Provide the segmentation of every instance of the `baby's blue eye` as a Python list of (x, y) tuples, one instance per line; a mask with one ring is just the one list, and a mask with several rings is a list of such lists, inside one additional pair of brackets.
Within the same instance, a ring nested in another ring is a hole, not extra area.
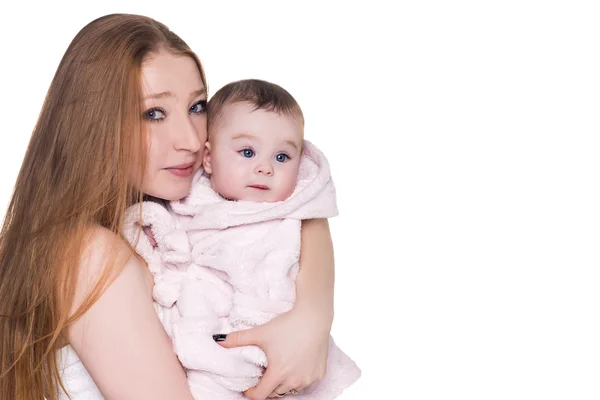
[(275, 157), (278, 162), (282, 163), (289, 159), (289, 156), (287, 154), (281, 153), (279, 154), (277, 154), (276, 157)]
[(250, 149), (244, 149), (239, 152), (239, 153), (245, 157), (248, 158), (250, 158), (254, 156), (254, 151)]

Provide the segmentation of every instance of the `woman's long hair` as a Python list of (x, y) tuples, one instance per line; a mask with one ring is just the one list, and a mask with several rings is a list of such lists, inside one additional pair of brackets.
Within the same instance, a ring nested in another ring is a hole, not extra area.
[(181, 39), (162, 24), (150, 18), (135, 15), (115, 14), (102, 17), (91, 22), (78, 33), (66, 51), (53, 78), (27, 149), (0, 234), (0, 400), (56, 400), (60, 383), (58, 368), (57, 351), (67, 326), (88, 309), (123, 265), (108, 263), (100, 280), (75, 314), (71, 314), (81, 257), (92, 227), (101, 226), (121, 237), (125, 208), (142, 197), (132, 185), (132, 177), (144, 176), (147, 151), (146, 132), (143, 125), (143, 99), (141, 83), (142, 66), (149, 56), (163, 50), (176, 55), (189, 56), (196, 62), (203, 82), (206, 86), (203, 70), (197, 57)]

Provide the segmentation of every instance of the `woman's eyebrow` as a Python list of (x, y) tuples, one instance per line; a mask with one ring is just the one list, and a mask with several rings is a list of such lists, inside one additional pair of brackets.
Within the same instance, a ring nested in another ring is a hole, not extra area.
[(146, 96), (145, 98), (144, 96), (144, 100), (151, 99), (158, 99), (168, 97), (177, 97), (170, 91), (167, 91), (159, 93), (154, 93)]
[(206, 89), (204, 88), (202, 88), (194, 91), (190, 94), (190, 98), (192, 98), (197, 97), (202, 95), (206, 95)]
[[(150, 94), (145, 97), (144, 100), (151, 99), (159, 99), (168, 97), (172, 97), (177, 98), (177, 97), (173, 92), (169, 91), (165, 91), (163, 92)], [(190, 93), (190, 98), (201, 96), (206, 94), (206, 92), (205, 88), (201, 88), (194, 91)]]

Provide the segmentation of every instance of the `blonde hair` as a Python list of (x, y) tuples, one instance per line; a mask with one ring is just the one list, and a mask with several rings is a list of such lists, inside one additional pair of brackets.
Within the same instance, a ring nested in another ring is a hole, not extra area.
[(70, 315), (78, 276), (78, 269), (87, 234), (92, 226), (101, 226), (121, 237), (125, 207), (142, 198), (131, 183), (131, 176), (144, 176), (147, 147), (142, 115), (143, 99), (141, 84), (141, 70), (146, 58), (159, 51), (167, 51), (175, 55), (190, 57), (196, 62), (202, 81), (207, 86), (200, 62), (184, 41), (162, 24), (150, 18), (135, 15), (113, 14), (96, 19), (84, 27), (74, 38), (63, 57), (52, 81), (24, 158), (0, 234), (0, 398), (8, 400), (56, 400), (60, 381), (57, 362), (58, 341), (67, 326), (80, 316), (97, 300), (109, 281), (122, 266), (108, 263), (101, 279), (74, 315)]

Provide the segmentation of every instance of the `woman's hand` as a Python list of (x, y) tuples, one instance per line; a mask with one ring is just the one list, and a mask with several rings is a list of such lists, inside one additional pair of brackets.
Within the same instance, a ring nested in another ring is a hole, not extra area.
[(282, 314), (265, 324), (248, 330), (232, 332), (220, 344), (228, 348), (249, 345), (258, 345), (266, 353), (268, 361), (268, 368), (257, 386), (246, 391), (246, 396), (253, 400), (263, 400), (268, 397), (277, 397), (275, 393), (283, 395), (293, 389), (299, 390), (325, 377), (331, 324), (331, 320), (328, 315), (321, 315), (312, 308), (297, 305), (287, 313)]
[(253, 400), (263, 400), (268, 397), (277, 397), (292, 390), (299, 390), (316, 382), (325, 376), (329, 342), (329, 335), (333, 319), (334, 271), (334, 261), (333, 246), (327, 219), (302, 220), (301, 250), (299, 263), (300, 269), (296, 281), (296, 302), (291, 310), (256, 328), (230, 333), (221, 344), (225, 347), (235, 347), (247, 345), (258, 345), (267, 354), (268, 368), (257, 386), (248, 390), (245, 395)]

